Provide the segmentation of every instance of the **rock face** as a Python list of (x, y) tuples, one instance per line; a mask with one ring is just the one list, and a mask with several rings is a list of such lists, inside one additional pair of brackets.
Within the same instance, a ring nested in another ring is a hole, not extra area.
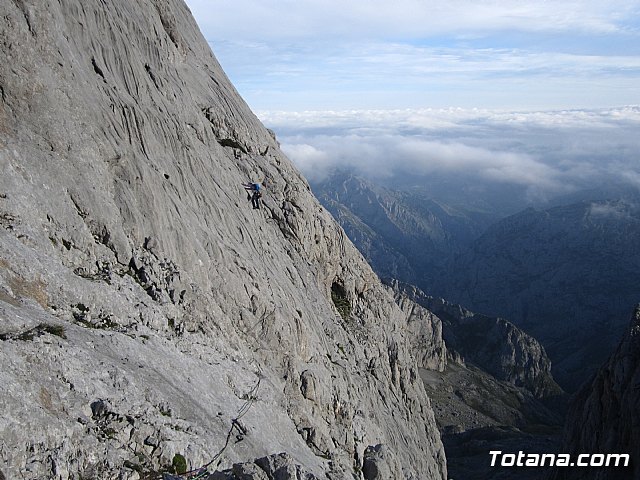
[[(414, 333), (413, 338), (430, 338), (429, 332), (441, 330), (448, 359), (444, 369), (431, 365), (419, 371), (431, 400), (447, 454), (448, 472), (451, 477), (471, 480), (513, 475), (511, 471), (498, 471), (488, 464), (486, 457), (489, 450), (552, 452), (558, 451), (561, 439), (562, 414), (557, 411), (563, 406), (564, 395), (550, 374), (551, 364), (541, 344), (506, 320), (479, 315), (446, 301), (428, 296), (415, 287), (390, 280), (389, 284), (396, 293), (396, 301), (404, 310), (406, 305), (421, 305), (430, 318), (429, 322), (421, 322), (423, 334)], [(519, 477), (535, 479), (545, 472), (531, 470), (517, 473)], [(433, 341), (426, 340), (424, 344), (433, 345)], [(436, 356), (430, 352), (429, 359)]]
[(419, 368), (443, 372), (447, 364), (447, 357), (450, 353), (444, 342), (442, 321), (411, 296), (396, 290), (395, 295), (396, 303), (407, 316), (408, 320), (406, 327), (408, 331), (409, 345)]
[(461, 356), (463, 360), (472, 363), (497, 379), (526, 389), (537, 398), (551, 397), (563, 394), (562, 390), (553, 379), (551, 372), (551, 362), (547, 356), (544, 349), (535, 339), (506, 320), (474, 313), (458, 305), (450, 303), (442, 299), (429, 296), (415, 287), (392, 280), (393, 289), (401, 292), (410, 299), (437, 315), (442, 321), (442, 329), (446, 347), (450, 354)]
[[(586, 384), (576, 396), (570, 409), (565, 428), (565, 451), (574, 455), (583, 453), (630, 454), (630, 467), (612, 467), (599, 469), (589, 468), (589, 478), (595, 480), (628, 480), (640, 478), (640, 412), (637, 407), (640, 403), (640, 305), (635, 310), (630, 326), (616, 351), (597, 373), (592, 381)], [(564, 469), (558, 469), (555, 479), (568, 480), (584, 478), (585, 469)]]
[(253, 462), (240, 463), (234, 464), (232, 468), (209, 476), (207, 480), (319, 480), (316, 476), (309, 472), (299, 465), (296, 465), (288, 454), (284, 453), (280, 453), (257, 459)]
[[(241, 478), (293, 478), (292, 468), (300, 478), (361, 478), (368, 447), (385, 446), (374, 462), (390, 478), (446, 478), (444, 451), (413, 354), (421, 352), (420, 364), (438, 369), (444, 359), (436, 332), (417, 346), (406, 326), (421, 320), (401, 309), (283, 154), (273, 136), (258, 122), (224, 75), (185, 5), (179, 0), (108, 1), (92, 0), (0, 0), (0, 53), (0, 333), (1, 477), (30, 479), (107, 478), (134, 479), (205, 466), (211, 475)], [(251, 210), (240, 183), (267, 179), (263, 208)], [(278, 476), (256, 460), (284, 454), (287, 476)]]

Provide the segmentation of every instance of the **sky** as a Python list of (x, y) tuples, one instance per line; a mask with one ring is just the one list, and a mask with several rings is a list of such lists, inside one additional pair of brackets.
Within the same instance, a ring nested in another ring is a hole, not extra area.
[(535, 0), (348, 0), (186, 0), (218, 59), (236, 87), (254, 110), (284, 110), (288, 111), (354, 109), (441, 108), (447, 107), (545, 110), (552, 109), (609, 107), (640, 103), (640, 0)]
[(487, 184), (521, 186), (532, 197), (560, 194), (595, 185), (607, 178), (640, 186), (640, 80), (640, 0), (450, 0), (444, 1), (422, 0), (278, 0), (186, 0), (212, 50), (237, 89), (261, 120), (276, 132), (284, 150), (309, 179), (320, 179), (335, 167), (345, 166), (378, 180), (397, 175), (466, 174)]

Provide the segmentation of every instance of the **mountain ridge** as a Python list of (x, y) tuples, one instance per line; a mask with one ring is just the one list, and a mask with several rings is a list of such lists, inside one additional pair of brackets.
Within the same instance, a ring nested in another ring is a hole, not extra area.
[(535, 339), (505, 319), (491, 317), (470, 311), (459, 305), (450, 303), (443, 299), (429, 296), (416, 287), (393, 280), (385, 280), (385, 283), (390, 284), (396, 292), (400, 292), (415, 302), (437, 315), (442, 321), (443, 337), (449, 355), (458, 355), (462, 363), (471, 362), (498, 380), (504, 381), (527, 390), (537, 398), (558, 397), (565, 394), (553, 379), (551, 372), (551, 363), (542, 345)]
[[(540, 210), (529, 209), (507, 218), (490, 227), (465, 254), (455, 259), (448, 270), (454, 274), (444, 279), (442, 284), (450, 299), (477, 310), (503, 316), (530, 332), (544, 344), (554, 362), (554, 372), (561, 384), (574, 391), (606, 358), (617, 342), (617, 337), (624, 329), (626, 310), (637, 301), (637, 265), (639, 261), (635, 247), (635, 239), (640, 235), (638, 209), (635, 203), (624, 200), (591, 202), (587, 201)], [(584, 369), (586, 361), (590, 368)]]
[(487, 220), (483, 214), (459, 209), (418, 194), (387, 189), (350, 173), (338, 171), (321, 183), (313, 183), (312, 188), (325, 207), (331, 212), (381, 277), (400, 278), (408, 283), (417, 285), (424, 289), (438, 283), (448, 255), (461, 250), (479, 233)]
[[(427, 200), (417, 201), (424, 209), (416, 208), (415, 193), (389, 190), (347, 173), (338, 172), (326, 182), (314, 186), (321, 200), (334, 215), (379, 275), (412, 284), (429, 293), (483, 314), (507, 319), (539, 340), (553, 360), (554, 377), (567, 391), (574, 391), (598, 368), (616, 345), (618, 336), (624, 330), (627, 308), (637, 302), (638, 258), (635, 242), (640, 234), (638, 191), (628, 186), (621, 190), (604, 189), (578, 193), (558, 200), (558, 204), (526, 209), (504, 218), (488, 218), (453, 208), (455, 218), (466, 225), (456, 230), (456, 224), (445, 219), (452, 210), (443, 210), (444, 216), (429, 209)], [(438, 243), (427, 231), (404, 228), (397, 222), (395, 212), (408, 212), (420, 222), (429, 223), (431, 217), (439, 219), (440, 237), (451, 241)], [(383, 228), (386, 223), (394, 224), (394, 230)], [(395, 204), (392, 210), (383, 206), (389, 203)]]

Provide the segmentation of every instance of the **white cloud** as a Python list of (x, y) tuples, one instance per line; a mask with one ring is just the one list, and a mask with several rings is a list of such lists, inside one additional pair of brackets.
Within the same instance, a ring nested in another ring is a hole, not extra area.
[(297, 144), (285, 144), (281, 146), (283, 151), (289, 158), (295, 158), (296, 164), (301, 171), (306, 172), (307, 179), (314, 181), (322, 181), (330, 171), (338, 167), (335, 158), (333, 158), (326, 152), (320, 150), (312, 145), (304, 144)]
[(202, 19), (203, 28), (217, 38), (232, 38), (236, 36), (255, 39), (312, 38), (358, 38), (375, 36), (402, 38), (418, 38), (445, 34), (471, 36), (496, 30), (538, 32), (560, 32), (571, 31), (595, 33), (609, 33), (624, 30), (626, 19), (637, 14), (638, 4), (632, 0), (618, 0), (614, 2), (587, 0), (524, 1), (520, 0), (451, 0), (446, 2), (433, 0), (352, 0), (348, 2), (333, 0), (264, 1), (260, 0), (186, 0), (195, 16)]
[(594, 0), (451, 0), (446, 2), (431, 0), (354, 0), (347, 2), (335, 0), (264, 1), (250, 0), (187, 0), (214, 52), (239, 91), (252, 107), (261, 109), (402, 108), (455, 106), (516, 109), (583, 108), (640, 103), (640, 91), (637, 87), (640, 76), (640, 6), (637, 0), (598, 1)]
[(640, 107), (624, 107), (618, 109), (545, 112), (513, 112), (486, 110), (447, 109), (296, 112), (263, 112), (259, 114), (264, 123), (276, 131), (286, 153), (312, 181), (316, 181), (337, 167), (344, 167), (374, 179), (382, 179), (394, 176), (426, 176), (434, 174), (464, 175), (486, 184), (519, 185), (538, 195), (553, 195), (598, 186), (605, 182), (623, 182), (640, 186), (640, 141), (636, 133), (640, 130)]
[(559, 188), (559, 184), (554, 180), (555, 170), (551, 167), (523, 153), (495, 150), (466, 145), (458, 142), (448, 143), (401, 138), (396, 146), (398, 153), (404, 160), (403, 164), (397, 165), (407, 170), (406, 174), (427, 174), (437, 171), (444, 171), (454, 173), (463, 173), (484, 179), (502, 183), (509, 183), (527, 186), (534, 185), (550, 188)]
[(606, 202), (592, 203), (590, 206), (589, 213), (592, 217), (611, 218), (616, 220), (625, 219), (630, 219), (634, 217), (634, 213), (637, 214), (639, 206), (632, 202), (620, 201), (614, 202)]

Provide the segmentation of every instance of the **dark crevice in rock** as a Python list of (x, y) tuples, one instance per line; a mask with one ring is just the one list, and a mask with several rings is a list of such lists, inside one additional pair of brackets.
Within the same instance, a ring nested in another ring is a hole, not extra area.
[(24, 3), (24, 0), (12, 0), (13, 2), (23, 15), (28, 27), (29, 31), (32, 35), (36, 35), (35, 34), (29, 12), (27, 8)]
[(91, 62), (95, 73), (98, 75), (106, 82), (106, 79), (104, 74), (102, 70), (97, 64), (95, 57), (92, 57)]
[(71, 192), (69, 192), (69, 197), (75, 208), (79, 216), (84, 220), (89, 215), (82, 208), (79, 203)]
[(149, 64), (145, 64), (144, 68), (157, 89), (161, 90), (160, 86), (157, 80), (155, 75), (152, 70)]
[(237, 141), (233, 139), (229, 138), (225, 138), (221, 139), (217, 139), (218, 143), (222, 146), (225, 147), (236, 148), (240, 150), (244, 153), (246, 154), (247, 152), (246, 148)]
[(351, 314), (352, 308), (351, 304), (349, 300), (347, 292), (344, 286), (339, 281), (334, 281), (331, 288), (331, 298), (334, 304), (340, 315), (344, 320), (348, 320)]
[(385, 449), (383, 445), (379, 444), (374, 446), (368, 446), (364, 454), (364, 458), (362, 472), (365, 480), (383, 480), (390, 478), (391, 470), (386, 466), (385, 459)]

